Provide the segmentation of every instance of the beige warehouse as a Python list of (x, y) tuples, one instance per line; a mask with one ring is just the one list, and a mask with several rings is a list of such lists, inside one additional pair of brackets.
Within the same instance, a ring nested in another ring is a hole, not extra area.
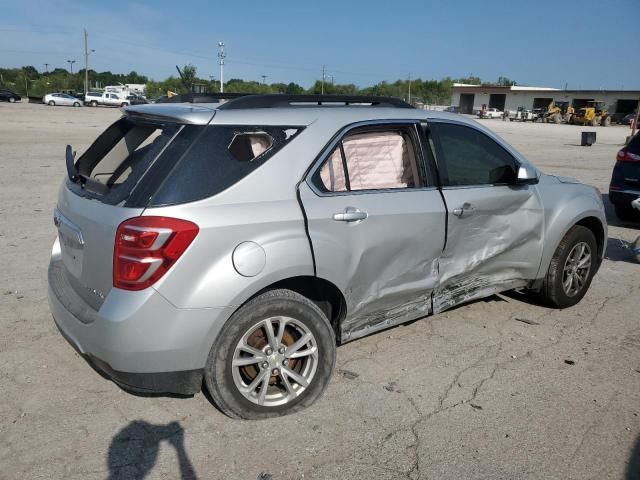
[(459, 107), (461, 113), (466, 113), (470, 114), (481, 109), (484, 104), (489, 108), (493, 107), (502, 110), (516, 111), (520, 107), (530, 109), (547, 107), (551, 100), (560, 101), (569, 101), (575, 109), (583, 107), (588, 100), (604, 101), (610, 113), (632, 113), (636, 108), (640, 95), (640, 90), (563, 90), (554, 88), (523, 86), (486, 86), (462, 84), (457, 83), (453, 85), (451, 105)]

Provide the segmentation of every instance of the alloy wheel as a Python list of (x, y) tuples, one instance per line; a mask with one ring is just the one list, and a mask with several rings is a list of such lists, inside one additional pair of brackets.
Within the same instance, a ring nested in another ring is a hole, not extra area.
[(246, 331), (237, 344), (234, 351), (231, 365), (234, 384), (238, 390), (246, 399), (258, 405), (270, 407), (287, 404), (299, 396), (312, 382), (318, 366), (318, 344), (311, 330), (301, 322), (293, 318), (284, 316), (275, 316), (264, 319)]
[(573, 297), (579, 293), (585, 286), (589, 277), (592, 261), (591, 249), (586, 242), (578, 242), (571, 250), (566, 259), (563, 271), (562, 281), (564, 293), (569, 297)]

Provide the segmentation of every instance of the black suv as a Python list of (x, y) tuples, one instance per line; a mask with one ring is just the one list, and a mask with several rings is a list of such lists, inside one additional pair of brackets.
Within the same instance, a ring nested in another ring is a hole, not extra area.
[(617, 153), (616, 162), (611, 179), (609, 191), (609, 199), (615, 208), (616, 214), (621, 220), (640, 220), (640, 212), (636, 210), (631, 206), (631, 202), (640, 197), (640, 131)]
[(16, 102), (21, 100), (21, 97), (17, 94), (9, 90), (4, 89), (0, 89), (0, 101), (6, 101), (12, 103)]

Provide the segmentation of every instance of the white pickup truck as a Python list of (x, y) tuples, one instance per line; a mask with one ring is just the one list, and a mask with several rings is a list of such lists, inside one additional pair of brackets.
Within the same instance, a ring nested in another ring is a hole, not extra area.
[(128, 99), (119, 97), (117, 94), (113, 93), (105, 92), (106, 93), (98, 92), (86, 92), (84, 100), (85, 105), (95, 107), (99, 105), (108, 106), (118, 106), (122, 107), (129, 106), (130, 102)]

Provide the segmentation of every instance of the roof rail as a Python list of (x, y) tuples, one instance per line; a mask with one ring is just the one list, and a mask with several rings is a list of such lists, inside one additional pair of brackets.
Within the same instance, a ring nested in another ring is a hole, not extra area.
[(343, 95), (298, 95), (276, 94), (267, 94), (263, 95), (255, 95), (243, 96), (229, 101), (217, 108), (221, 110), (249, 109), (260, 108), (275, 108), (321, 106), (365, 106), (380, 107), (413, 108), (412, 106), (402, 100), (393, 97), (371, 96)]
[(158, 100), (156, 103), (219, 103), (220, 100), (230, 100), (249, 95), (252, 94), (242, 93), (189, 93), (185, 94), (180, 94)]

